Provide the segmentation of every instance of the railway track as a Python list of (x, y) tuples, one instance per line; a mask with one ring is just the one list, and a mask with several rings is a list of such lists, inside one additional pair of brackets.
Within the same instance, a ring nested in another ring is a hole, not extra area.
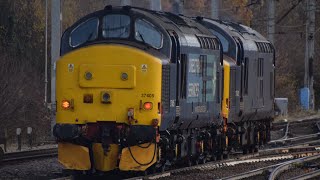
[[(259, 153), (243, 156), (236, 157), (228, 160), (215, 162), (210, 162), (205, 164), (188, 167), (170, 170), (165, 172), (148, 176), (143, 176), (126, 179), (129, 180), (140, 180), (159, 179), (176, 175), (181, 174), (197, 171), (208, 171), (224, 167), (236, 166), (241, 164), (250, 163), (255, 163), (267, 161), (278, 161), (291, 160), (296, 158), (305, 157), (311, 156), (316, 154), (320, 154), (317, 147), (313, 147), (313, 150), (302, 148), (300, 148), (300, 152), (296, 147), (294, 152), (291, 152), (289, 148), (283, 152), (287, 152), (287, 154), (277, 154), (278, 152), (275, 151), (276, 155), (270, 156), (264, 156), (264, 154), (261, 158)], [(285, 163), (280, 163), (273, 165), (257, 169), (229, 177), (221, 178), (222, 180), (231, 179), (240, 179), (247, 178), (264, 173), (268, 170), (270, 171), (275, 168)]]
[[(274, 169), (271, 173), (268, 179), (271, 180), (273, 180), (279, 177), (281, 173), (282, 173), (287, 170), (288, 170), (294, 166), (300, 165), (304, 163), (320, 159), (320, 154), (316, 154), (318, 155), (309, 156), (293, 160), (287, 162), (280, 165), (275, 168)], [(314, 177), (318, 176), (318, 173), (311, 173), (308, 175)], [(301, 177), (305, 176), (307, 175), (301, 175)]]
[[(285, 145), (289, 144), (294, 145), (301, 143), (308, 142), (306, 141), (318, 140), (320, 136), (320, 120), (318, 119), (310, 119), (312, 120), (299, 121), (280, 123), (276, 123), (273, 128), (275, 129), (273, 130), (278, 130), (282, 128), (285, 128), (284, 134), (281, 138), (268, 142), (268, 145), (272, 146), (279, 145)], [(290, 132), (290, 127), (296, 126), (300, 126), (305, 125), (305, 124), (309, 125), (307, 127), (312, 125), (316, 127), (316, 132), (304, 135), (295, 135)]]
[[(314, 154), (319, 153), (320, 145), (320, 141), (318, 138), (320, 135), (320, 133), (306, 135), (290, 138), (288, 137), (289, 131), (290, 123), (281, 125), (286, 128), (283, 137), (277, 140), (273, 141), (273, 143), (281, 144), (281, 146), (276, 148), (275, 147), (264, 149), (259, 150), (259, 153), (252, 154), (246, 155), (239, 155), (239, 153), (234, 153), (236, 154), (230, 156), (231, 159), (220, 161), (209, 162), (205, 164), (197, 165), (189, 167), (177, 168), (163, 172), (163, 173), (148, 175), (150, 176), (141, 176), (130, 178), (130, 180), (137, 179), (156, 179), (173, 176), (177, 174), (182, 174), (187, 173), (193, 171), (208, 171), (220, 168), (232, 166), (236, 166), (240, 164), (247, 163), (255, 163), (265, 161), (281, 161), (294, 159), (303, 156), (309, 156)], [(228, 178), (231, 179), (240, 179), (246, 177), (251, 177), (255, 175), (258, 175), (268, 170), (270, 171), (281, 164), (278, 162), (276, 165), (269, 166), (254, 170), (250, 172), (239, 174), (239, 177), (235, 176)], [(320, 123), (318, 123), (319, 119), (308, 121), (303, 121), (303, 123), (317, 123), (317, 128), (318, 126), (320, 130)], [(61, 179), (73, 179), (70, 177), (65, 177)], [(294, 122), (293, 124), (297, 125), (302, 122)], [(227, 177), (222, 179), (228, 179)], [(311, 143), (316, 144), (312, 145)], [(319, 144), (319, 146), (316, 145)]]
[(48, 149), (43, 149), (28, 151), (15, 152), (11, 153), (6, 153), (1, 157), (0, 162), (3, 163), (12, 163), (14, 162), (28, 160), (40, 158), (55, 157), (57, 156), (58, 152), (57, 148), (50, 148)]
[[(283, 145), (291, 144), (287, 146), (283, 147), (263, 149), (258, 153), (246, 155), (231, 155), (231, 159), (227, 160), (210, 162), (206, 164), (199, 165), (170, 170), (162, 173), (148, 176), (130, 178), (133, 179), (155, 179), (163, 177), (170, 176), (181, 173), (187, 173), (194, 170), (201, 171), (207, 171), (225, 167), (234, 166), (244, 163), (254, 163), (264, 161), (273, 161), (290, 159), (290, 160), (306, 154), (318, 153), (320, 148), (317, 144), (320, 145), (320, 141), (318, 138), (320, 135), (320, 133), (314, 133), (316, 134), (307, 135), (291, 138), (285, 137), (278, 140), (277, 142), (284, 141)], [(53, 157), (57, 156), (57, 148), (53, 148), (49, 149), (44, 149), (40, 150), (26, 151), (14, 153), (7, 153), (1, 157), (0, 162), (5, 163), (13, 163), (26, 160), (30, 160), (40, 158)], [(281, 164), (269, 166), (263, 168), (257, 169), (247, 173), (239, 174), (239, 176), (246, 176), (250, 177), (263, 172), (270, 171)], [(316, 124), (320, 130), (320, 125), (319, 120), (313, 120)], [(287, 127), (285, 135), (288, 135), (289, 123), (284, 126)], [(72, 179), (72, 177), (64, 177), (61, 179)], [(311, 172), (308, 176), (313, 176)]]

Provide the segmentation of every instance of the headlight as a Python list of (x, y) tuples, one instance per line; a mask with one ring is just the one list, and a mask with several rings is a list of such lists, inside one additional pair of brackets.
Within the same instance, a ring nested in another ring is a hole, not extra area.
[(62, 108), (67, 110), (68, 109), (70, 108), (70, 104), (72, 104), (67, 100), (63, 100), (61, 103)]

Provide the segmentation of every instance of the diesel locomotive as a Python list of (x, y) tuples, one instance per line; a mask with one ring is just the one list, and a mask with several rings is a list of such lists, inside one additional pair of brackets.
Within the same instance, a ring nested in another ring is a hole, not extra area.
[(131, 171), (163, 170), (175, 164), (183, 164), (190, 165), (228, 157), (228, 153), (241, 150), (245, 153), (256, 151), (260, 145), (265, 144), (270, 138), (270, 125), (273, 119), (274, 79), (275, 55), (273, 45), (257, 32), (249, 27), (236, 23), (209, 19), (201, 17), (192, 18), (167, 12), (158, 12), (129, 6), (119, 7), (106, 6), (103, 10), (92, 13), (82, 18), (65, 31), (61, 39), (61, 59), (56, 62), (56, 123), (53, 132), (58, 142), (58, 160), (68, 170), (90, 173), (96, 172)]

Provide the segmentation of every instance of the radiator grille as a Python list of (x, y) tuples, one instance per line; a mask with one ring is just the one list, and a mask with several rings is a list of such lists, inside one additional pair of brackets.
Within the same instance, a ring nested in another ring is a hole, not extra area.
[(163, 65), (162, 68), (162, 103), (163, 109), (162, 109), (164, 113), (168, 113), (170, 108), (170, 65)]

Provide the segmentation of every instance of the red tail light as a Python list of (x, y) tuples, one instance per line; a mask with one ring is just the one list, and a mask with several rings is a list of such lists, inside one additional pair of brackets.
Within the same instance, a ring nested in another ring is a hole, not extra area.
[(145, 102), (143, 106), (144, 110), (151, 110), (153, 108), (153, 104), (150, 102)]

